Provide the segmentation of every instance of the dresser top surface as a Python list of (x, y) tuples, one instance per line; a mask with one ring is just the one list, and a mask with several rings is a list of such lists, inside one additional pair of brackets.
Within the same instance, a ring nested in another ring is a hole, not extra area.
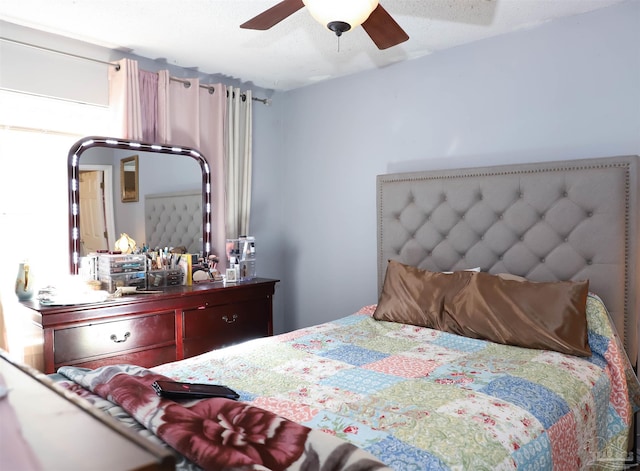
[(82, 311), (135, 304), (139, 304), (205, 295), (233, 296), (248, 289), (257, 289), (264, 288), (272, 291), (279, 280), (266, 278), (255, 278), (250, 280), (232, 283), (214, 282), (203, 282), (188, 286), (175, 286), (165, 287), (159, 290), (148, 290), (153, 292), (111, 298), (103, 302), (95, 303), (52, 305), (43, 305), (36, 299), (20, 302), (26, 307), (39, 312), (43, 315), (52, 314), (59, 312)]

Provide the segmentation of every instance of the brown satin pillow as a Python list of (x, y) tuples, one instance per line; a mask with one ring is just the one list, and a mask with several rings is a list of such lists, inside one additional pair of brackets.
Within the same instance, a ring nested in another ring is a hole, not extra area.
[(394, 260), (389, 260), (381, 295), (373, 316), (376, 320), (383, 320), (439, 329), (442, 323), (441, 319), (444, 309), (445, 300), (453, 297), (467, 285), (475, 272), (467, 271), (459, 271), (451, 273), (434, 272), (403, 264)]
[(572, 282), (537, 282), (508, 280), (488, 273), (456, 272), (450, 275), (428, 271), (390, 261), (379, 302), (373, 317), (377, 319), (423, 326), (472, 338), (486, 339), (498, 343), (538, 349), (552, 350), (579, 356), (590, 356), (591, 352), (588, 343), (586, 315), (586, 300), (588, 292), (588, 281)]
[(461, 330), (457, 333), (470, 337), (487, 339), (499, 343), (530, 348), (550, 350), (580, 356), (591, 356), (591, 351), (588, 342), (588, 329), (586, 317), (586, 303), (588, 292), (588, 280), (582, 281), (536, 282), (505, 279), (488, 273), (477, 273), (470, 281), (466, 288), (450, 299), (444, 310), (452, 319), (447, 325), (460, 326)]

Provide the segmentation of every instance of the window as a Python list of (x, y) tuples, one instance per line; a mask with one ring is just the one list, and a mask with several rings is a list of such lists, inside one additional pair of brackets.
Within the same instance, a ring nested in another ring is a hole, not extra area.
[(0, 266), (0, 298), (4, 307), (4, 316), (10, 332), (10, 348), (19, 352), (21, 347), (11, 342), (26, 342), (25, 336), (16, 333), (21, 327), (10, 324), (18, 322), (12, 314), (11, 306), (17, 299), (14, 292), (18, 263), (27, 258), (31, 264), (36, 288), (52, 282), (68, 274), (68, 240), (67, 153), (72, 144), (82, 137), (88, 135), (108, 135), (109, 111), (107, 107), (90, 105), (14, 92), (0, 90), (0, 244), (4, 258)]

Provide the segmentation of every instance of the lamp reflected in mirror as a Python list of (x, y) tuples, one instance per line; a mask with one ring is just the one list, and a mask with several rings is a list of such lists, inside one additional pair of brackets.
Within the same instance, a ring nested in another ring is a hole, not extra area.
[(138, 174), (138, 155), (133, 156), (121, 159), (120, 164), (121, 190), (121, 200), (123, 203), (130, 202), (138, 202), (139, 197), (138, 188), (139, 175)]

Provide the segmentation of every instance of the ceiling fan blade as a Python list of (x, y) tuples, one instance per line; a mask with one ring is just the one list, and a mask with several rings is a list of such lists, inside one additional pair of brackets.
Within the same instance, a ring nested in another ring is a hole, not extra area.
[(266, 30), (270, 28), (299, 10), (304, 7), (303, 0), (284, 0), (268, 9), (239, 26), (245, 29)]
[(379, 49), (386, 49), (401, 43), (409, 39), (408, 35), (379, 3), (376, 8), (362, 25), (362, 26)]

